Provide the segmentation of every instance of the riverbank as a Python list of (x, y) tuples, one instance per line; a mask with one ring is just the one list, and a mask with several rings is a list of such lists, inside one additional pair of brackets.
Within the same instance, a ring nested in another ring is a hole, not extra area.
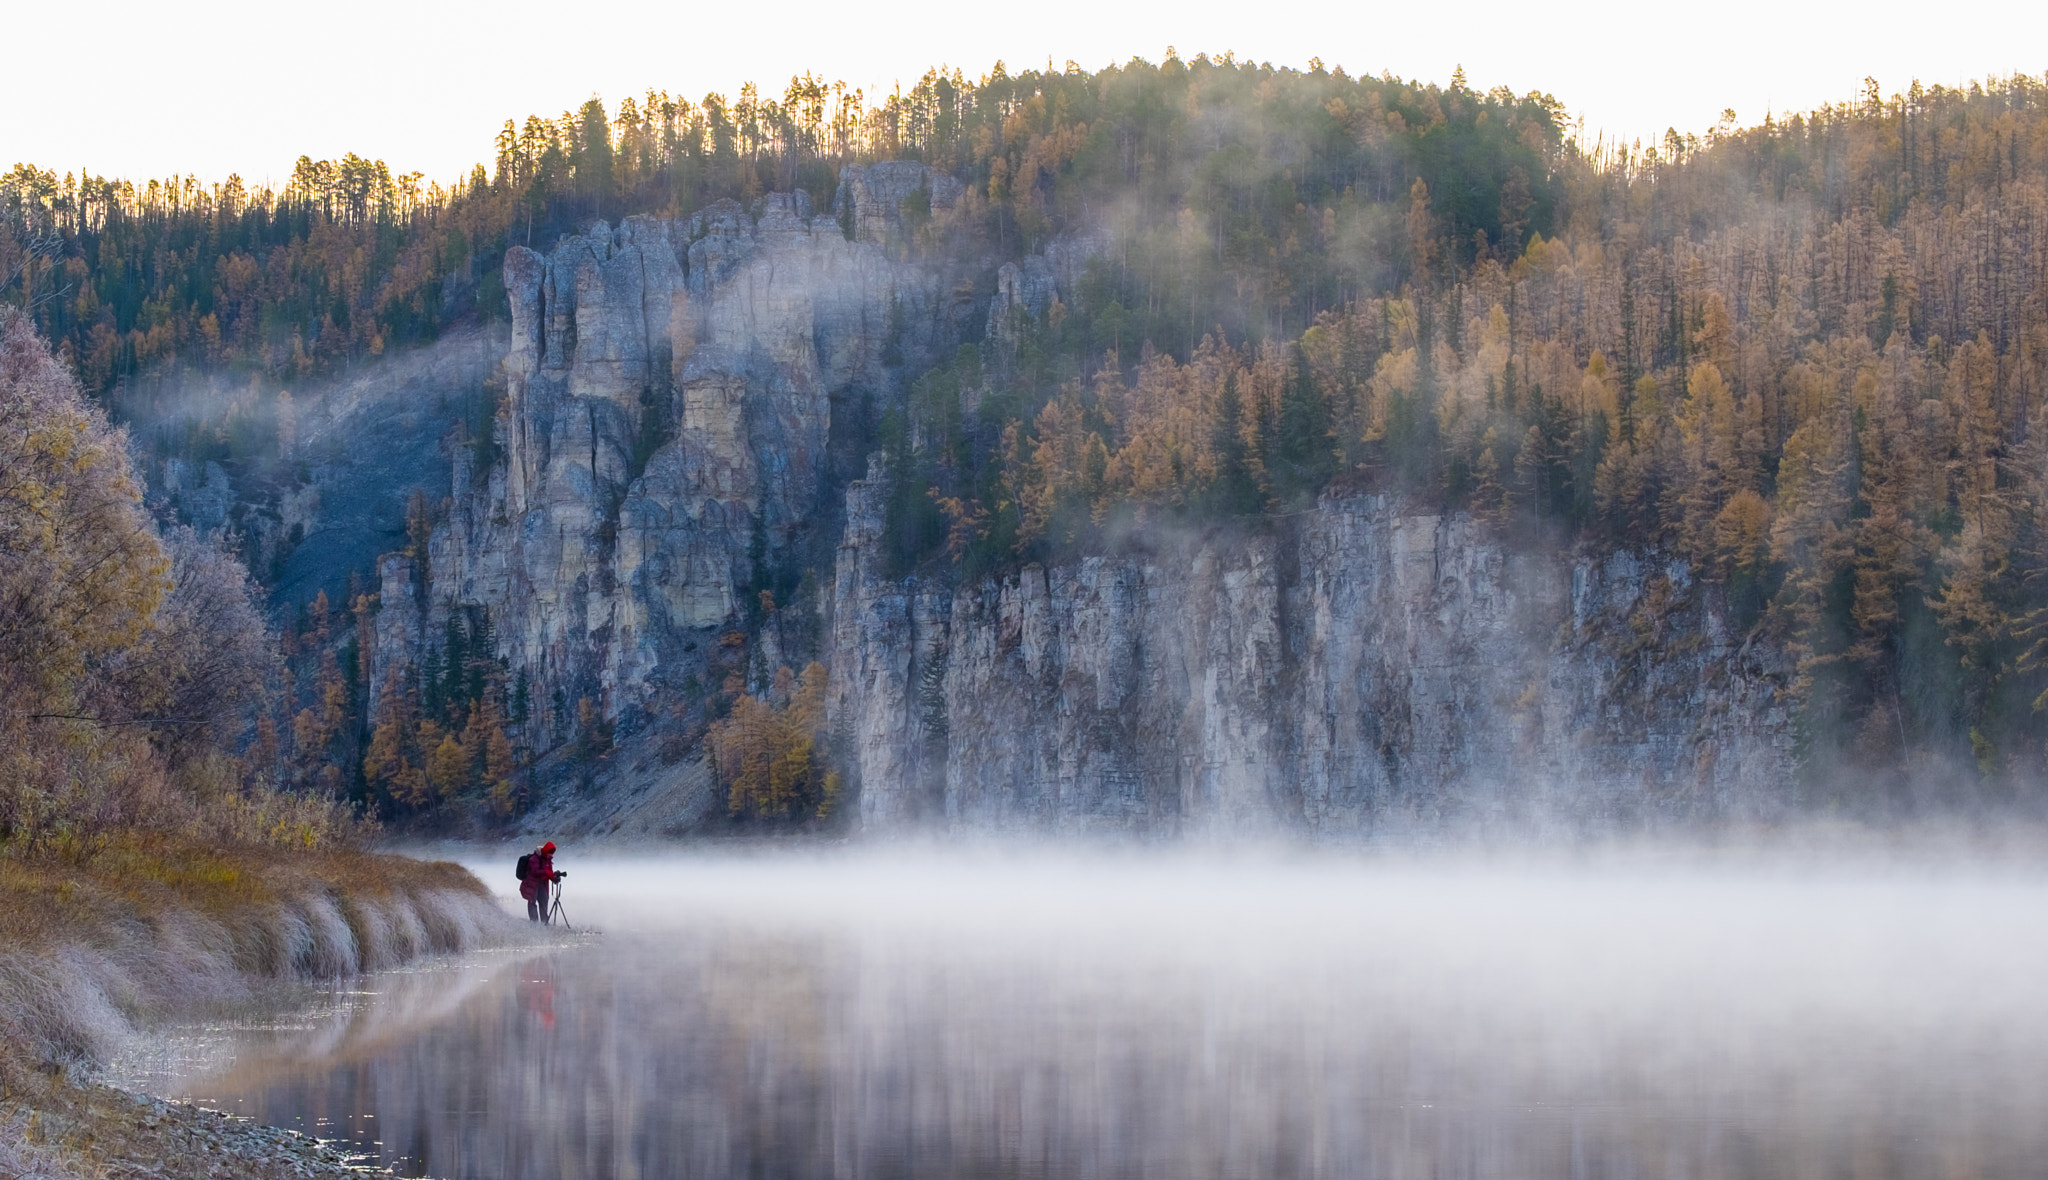
[(164, 1175), (252, 1178), (359, 1174), (347, 1158), (302, 1136), (96, 1085), (93, 1078), (123, 1040), (157, 1021), (229, 1012), (284, 982), (344, 978), (432, 954), (463, 952), (516, 936), (519, 931), (477, 878), (456, 864), (348, 850), (281, 852), (274, 849), (214, 848), (171, 837), (136, 834), (84, 857), (0, 855), (0, 1102), (0, 1175), (30, 1177), (134, 1177)]

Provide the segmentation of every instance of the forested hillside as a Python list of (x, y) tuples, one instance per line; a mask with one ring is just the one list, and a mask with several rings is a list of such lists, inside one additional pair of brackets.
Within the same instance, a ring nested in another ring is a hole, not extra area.
[(81, 397), (75, 379), (53, 358), (19, 311), (0, 307), (0, 702), (0, 850), (87, 857), (107, 851), (138, 833), (228, 844), (324, 845), (353, 835), (352, 822), (334, 800), (280, 795), (273, 779), (259, 772), (265, 743), (275, 747), (275, 728), (262, 718), (277, 659), (243, 567), (213, 539), (176, 525), (161, 530), (147, 517), (121, 432)]
[[(944, 214), (906, 198), (900, 256), (980, 261), (987, 299), (995, 267), (1065, 243), (1089, 256), (1079, 285), (1029, 322), (967, 339), (936, 369), (899, 368), (872, 433), (887, 462), (889, 555), (896, 571), (950, 579), (1122, 546), (1140, 528), (1257, 524), (1336, 490), (1379, 489), (1475, 514), (1518, 544), (1632, 549), (1678, 557), (1725, 591), (1735, 626), (1794, 658), (1810, 765), (1899, 766), (1922, 756), (1972, 768), (2000, 790), (2048, 772), (2042, 708), (2048, 701), (2048, 420), (2048, 88), (2034, 78), (1864, 96), (1804, 115), (1598, 154), (1570, 137), (1554, 100), (1528, 96), (1200, 58), (1089, 71), (936, 73), (880, 102), (804, 75), (775, 98), (659, 95), (504, 125), (491, 166), (446, 189), (359, 159), (303, 162), (284, 192), (64, 177), (19, 166), (0, 183), (0, 276), (82, 380), (157, 453), (257, 466), (276, 460), (274, 432), (152, 419), (151, 394), (180, 366), (238, 373), (269, 389), (430, 340), (452, 324), (506, 315), (500, 260), (510, 244), (544, 245), (591, 218), (688, 213), (717, 200), (802, 188), (827, 209), (843, 164), (918, 159), (964, 183), (965, 196)], [(341, 636), (366, 598), (287, 620), (299, 674), (286, 709), (316, 741), (301, 752), (285, 724), (270, 773), (411, 815), (445, 805), (517, 806), (512, 782), (538, 742), (505, 743), (536, 705), (488, 657), (489, 620), (450, 620), (414, 734), (372, 734), (359, 645)], [(377, 788), (360, 766), (403, 746), (439, 760), (432, 791)], [(599, 757), (611, 739), (603, 711), (569, 701), (547, 731)], [(704, 722), (771, 688), (764, 668), (711, 694)], [(414, 546), (423, 546), (434, 506), (419, 504)]]
[[(596, 98), (559, 118), (508, 122), (497, 138), (495, 164), (447, 187), (351, 154), (338, 162), (303, 159), (281, 192), (183, 177), (140, 183), (15, 166), (0, 182), (0, 270), (11, 302), (33, 308), (37, 325), (96, 393), (165, 361), (236, 367), (289, 379), (428, 339), (464, 313), (504, 314), (498, 264), (508, 244), (543, 245), (588, 219), (642, 212), (687, 213), (716, 199), (806, 188), (820, 207), (829, 205), (840, 165), (884, 159), (920, 159), (961, 175), (979, 196), (992, 246), (1011, 257), (1110, 215), (1146, 231), (1129, 247), (1134, 281), (1155, 287), (1129, 331), (1185, 343), (1215, 322), (1268, 335), (1405, 275), (1385, 252), (1404, 232), (1377, 212), (1419, 176), (1434, 187), (1451, 258), (1470, 259), (1474, 232), (1496, 243), (1550, 225), (1555, 172), (1563, 157), (1555, 106), (1545, 97), (1477, 93), (1199, 59), (1085, 73), (1009, 75), (1000, 67), (977, 83), (937, 72), (872, 108), (842, 85), (794, 78), (779, 102), (747, 88), (733, 101), (713, 93), (698, 103), (656, 92), (623, 102), (613, 117)], [(1202, 215), (1206, 250), (1187, 250), (1181, 208)]]
[[(1102, 266), (1103, 294), (1049, 320), (994, 382), (975, 355), (923, 379), (896, 434), (891, 529), (907, 565), (940, 550), (972, 567), (1111, 544), (1126, 524), (1302, 507), (1327, 486), (1394, 487), (1473, 512), (1533, 541), (1667, 549), (1726, 586), (1739, 623), (1796, 653), (1813, 759), (1891, 765), (1932, 747), (1970, 759), (1991, 777), (2041, 768), (2048, 605), (2048, 444), (2041, 432), (2048, 349), (2048, 127), (2040, 84), (2017, 78), (1994, 90), (1921, 92), (1854, 105), (1596, 161), (1568, 152), (1545, 178), (1550, 201), (1504, 251), (1418, 176), (1398, 209), (1404, 235), (1373, 244), (1388, 273), (1300, 333), (1240, 334), (1221, 324), (1194, 343), (1156, 324), (1120, 340), (1119, 273)], [(987, 385), (979, 415), (960, 415), (954, 389)]]

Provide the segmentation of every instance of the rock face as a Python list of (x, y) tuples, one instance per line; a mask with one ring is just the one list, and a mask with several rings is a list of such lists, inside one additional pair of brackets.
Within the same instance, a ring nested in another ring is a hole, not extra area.
[[(1716, 594), (1679, 564), (1638, 554), (1528, 554), (1505, 547), (1466, 517), (1418, 514), (1387, 498), (1342, 496), (1252, 533), (1150, 537), (1142, 549), (961, 587), (885, 575), (881, 473), (846, 484), (859, 451), (844, 431), (965, 339), (981, 336), (997, 357), (1078, 283), (1097, 244), (1077, 237), (1017, 264), (918, 261), (920, 227), (955, 213), (960, 186), (913, 163), (846, 169), (828, 214), (800, 192), (714, 205), (686, 218), (593, 223), (544, 254), (515, 247), (504, 266), (512, 319), (493, 447), (453, 447), (453, 498), (429, 541), (426, 569), (387, 560), (374, 652), (378, 677), (415, 660), (453, 608), (489, 608), (499, 648), (558, 737), (582, 697), (613, 718), (658, 720), (665, 693), (688, 692), (725, 630), (745, 620), (756, 572), (822, 535), (839, 535), (823, 652), (833, 675), (828, 714), (870, 832), (934, 825), (990, 830), (1183, 834), (1295, 831), (1334, 838), (1466, 825), (1527, 831), (1771, 813), (1791, 772), (1790, 713), (1777, 656), (1736, 648)], [(647, 771), (648, 824), (661, 828), (713, 796)], [(763, 627), (754, 654), (770, 662), (808, 655)]]
[(1269, 536), (1196, 538), (1140, 556), (1097, 558), (949, 591), (877, 578), (878, 496), (868, 482), (852, 489), (834, 596), (832, 716), (848, 744), (869, 831), (925, 824), (1031, 832), (1231, 833), (1292, 831), (1336, 837), (1465, 826), (1528, 833), (1549, 825), (1619, 829), (1671, 820), (1767, 815), (1779, 806), (1791, 769), (1790, 719), (1780, 668), (1732, 645), (1714, 596), (1677, 564), (1622, 553), (1600, 558), (1519, 555), (1490, 540), (1469, 518), (1410, 514), (1385, 497), (1333, 498)]
[(847, 216), (815, 215), (807, 194), (770, 194), (749, 210), (726, 200), (683, 219), (631, 217), (615, 228), (597, 221), (544, 255), (515, 246), (504, 266), (513, 323), (497, 429), (505, 460), (479, 472), (458, 460), (451, 517), (433, 533), (428, 587), (434, 612), (458, 603), (490, 607), (503, 654), (542, 691), (592, 697), (616, 717), (647, 696), (658, 677), (686, 674), (706, 634), (736, 618), (754, 561), (774, 558), (803, 528), (837, 519), (829, 452), (835, 404), (887, 393), (957, 339), (978, 309), (957, 299), (945, 273), (902, 260), (900, 220), (911, 193), (942, 216), (959, 196), (959, 185), (916, 164), (846, 169), (836, 202)]
[(1015, 346), (1028, 318), (1045, 314), (1065, 293), (1069, 299), (1078, 288), (1090, 260), (1108, 251), (1111, 243), (1106, 236), (1082, 232), (1062, 236), (1048, 243), (1043, 253), (1030, 255), (1020, 261), (1004, 263), (996, 272), (996, 289), (987, 313), (985, 337), (997, 350), (999, 356)]
[(159, 421), (181, 420), (208, 430), (274, 431), (279, 443), (274, 464), (243, 462), (234, 477), (220, 463), (168, 458), (151, 474), (152, 491), (201, 534), (229, 530), (275, 606), (297, 606), (325, 591), (333, 607), (346, 609), (351, 579), (375, 565), (379, 555), (404, 542), (406, 503), (415, 490), (437, 503), (448, 494), (451, 480), (450, 438), (500, 366), (507, 348), (501, 325), (454, 329), (424, 348), (392, 351), (326, 379), (298, 384), (284, 394), (226, 373), (171, 372), (148, 377)]

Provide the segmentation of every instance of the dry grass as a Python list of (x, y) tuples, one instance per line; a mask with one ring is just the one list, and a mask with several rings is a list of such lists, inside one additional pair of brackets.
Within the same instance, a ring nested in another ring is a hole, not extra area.
[(0, 1176), (13, 1180), (67, 1180), (85, 1174), (50, 1146), (33, 1141), (32, 1114), (18, 1107), (0, 1110)]
[[(183, 835), (129, 831), (95, 841), (90, 850), (47, 846), (34, 853), (0, 844), (0, 1176), (58, 1178), (158, 1174), (159, 1165), (191, 1147), (173, 1133), (199, 1113), (170, 1107), (143, 1127), (129, 1097), (77, 1083), (71, 1067), (101, 1063), (136, 1024), (174, 1013), (190, 1016), (247, 1001), (270, 980), (342, 977), (431, 953), (464, 950), (517, 929), (474, 877), (457, 865), (340, 849), (283, 851), (253, 843), (214, 846)], [(343, 1173), (339, 1166), (316, 1166), (274, 1145), (248, 1144), (232, 1152), (209, 1149), (207, 1175), (250, 1177)]]
[(286, 853), (250, 847), (209, 847), (183, 837), (129, 832), (87, 857), (0, 851), (0, 1034), (14, 1066), (58, 1067), (99, 1062), (134, 1022), (244, 1000), (266, 980), (341, 977), (402, 962), (417, 955), (462, 950), (482, 943), (504, 918), (480, 882), (459, 866), (343, 849)]

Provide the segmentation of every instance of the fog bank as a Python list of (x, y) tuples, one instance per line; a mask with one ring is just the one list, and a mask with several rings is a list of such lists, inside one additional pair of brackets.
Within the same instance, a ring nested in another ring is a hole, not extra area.
[[(497, 971), (424, 1026), (327, 1060), (247, 1043), (234, 1070), (183, 1083), (237, 1111), (289, 1127), (322, 1121), (404, 1173), (443, 1176), (1017, 1175), (1022, 1176), (1808, 1176), (1868, 1167), (1895, 1176), (2021, 1176), (2048, 1145), (2038, 1112), (2048, 1098), (2048, 1024), (2035, 995), (2048, 964), (2037, 916), (2048, 909), (2048, 872), (2020, 864), (1618, 854), (1574, 861), (954, 848), (765, 849), (598, 859), (564, 847), (565, 909), (589, 935)], [(492, 856), (471, 865), (509, 903), (510, 867)]]

